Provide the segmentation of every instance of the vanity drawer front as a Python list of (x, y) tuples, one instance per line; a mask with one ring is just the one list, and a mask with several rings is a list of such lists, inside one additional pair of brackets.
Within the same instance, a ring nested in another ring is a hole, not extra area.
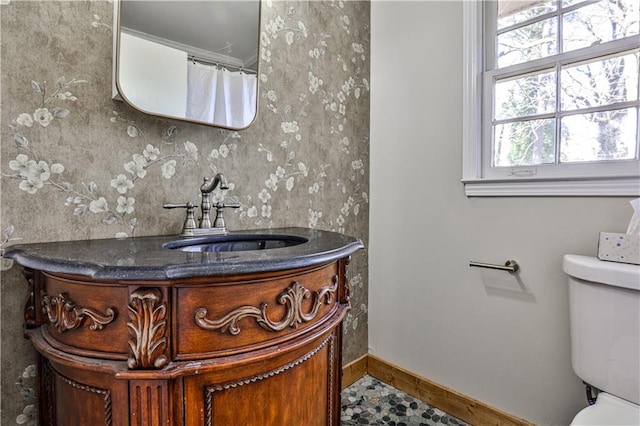
[(119, 359), (126, 358), (128, 349), (127, 310), (128, 289), (124, 286), (115, 286), (78, 281), (45, 274), (45, 280), (40, 299), (39, 306), (42, 310), (43, 321), (46, 325), (48, 339), (53, 339), (52, 345), (57, 346), (55, 342), (68, 346), (65, 350), (77, 354)]
[(338, 263), (333, 263), (314, 270), (291, 274), (259, 280), (211, 284), (206, 287), (180, 287), (176, 289), (176, 319), (173, 323), (178, 325), (175, 336), (177, 359), (194, 359), (206, 357), (227, 355), (256, 349), (295, 337), (325, 321), (338, 308), (339, 292)]

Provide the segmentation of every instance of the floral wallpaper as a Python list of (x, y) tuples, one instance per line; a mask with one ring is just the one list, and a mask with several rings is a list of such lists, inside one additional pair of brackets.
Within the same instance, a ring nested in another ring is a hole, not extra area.
[[(257, 121), (246, 131), (231, 131), (147, 116), (111, 98), (113, 4), (109, 1), (30, 1), (0, 0), (1, 50), (0, 250), (17, 241), (21, 243), (138, 236), (179, 233), (184, 212), (162, 209), (163, 202), (197, 202), (201, 178), (223, 171), (231, 188), (214, 196), (239, 203), (241, 208), (226, 215), (229, 229), (305, 226), (342, 232), (368, 241), (369, 124), (369, 3), (365, 1), (263, 1), (260, 58), (260, 107)], [(1, 416), (1, 424), (34, 424), (35, 355), (30, 343), (22, 337), (22, 311), (27, 289), (18, 265), (1, 258)], [(367, 352), (367, 255), (365, 249), (355, 254), (349, 269), (353, 306), (344, 323), (344, 363), (351, 361)]]

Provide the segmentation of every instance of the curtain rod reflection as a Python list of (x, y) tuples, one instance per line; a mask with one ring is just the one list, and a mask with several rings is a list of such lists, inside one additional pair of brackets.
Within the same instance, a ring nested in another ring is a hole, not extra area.
[(221, 62), (200, 58), (193, 55), (189, 55), (187, 59), (195, 63), (199, 63), (207, 65), (211, 65), (215, 66), (219, 68), (228, 68), (249, 74), (257, 74), (257, 71), (250, 69), (234, 65), (226, 64)]

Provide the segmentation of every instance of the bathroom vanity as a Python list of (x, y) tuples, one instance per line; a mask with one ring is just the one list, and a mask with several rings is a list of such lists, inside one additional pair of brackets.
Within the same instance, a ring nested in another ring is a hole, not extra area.
[(336, 233), (302, 228), (281, 228), (188, 239), (169, 236), (14, 245), (4, 255), (22, 264), (30, 293), (25, 308), (25, 333), (37, 350), (39, 420), (41, 425), (340, 425), (341, 358), (341, 322), (349, 307), (349, 290), (345, 272), (352, 253), (363, 247), (359, 240)]

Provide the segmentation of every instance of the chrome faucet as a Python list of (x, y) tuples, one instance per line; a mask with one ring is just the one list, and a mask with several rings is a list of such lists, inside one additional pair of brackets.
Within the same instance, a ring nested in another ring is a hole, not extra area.
[(226, 203), (218, 202), (213, 206), (216, 210), (216, 216), (212, 224), (210, 217), (211, 203), (211, 193), (218, 187), (223, 190), (227, 190), (229, 188), (227, 180), (223, 174), (218, 173), (211, 179), (204, 176), (203, 183), (200, 187), (201, 197), (201, 217), (199, 218), (197, 228), (194, 216), (194, 211), (195, 205), (191, 203), (179, 204), (164, 204), (163, 207), (168, 209), (175, 208), (186, 208), (187, 213), (187, 217), (184, 223), (182, 231), (180, 235), (184, 237), (191, 237), (222, 234), (227, 232), (223, 214), (224, 208), (238, 208), (241, 206), (236, 203)]

